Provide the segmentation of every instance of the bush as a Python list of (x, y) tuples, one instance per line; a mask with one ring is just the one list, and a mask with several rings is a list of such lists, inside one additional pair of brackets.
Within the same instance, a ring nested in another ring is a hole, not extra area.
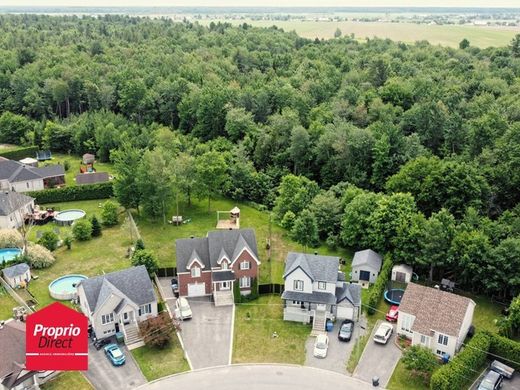
[(173, 323), (167, 312), (162, 312), (155, 317), (152, 317), (140, 322), (139, 325), (139, 332), (143, 339), (144, 343), (148, 346), (159, 348), (165, 348), (171, 341), (173, 331), (177, 328), (178, 330), (178, 325)]
[(294, 224), (296, 217), (296, 215), (290, 210), (286, 212), (282, 219), (281, 224), (281, 225), (284, 229), (291, 230)]
[(103, 205), (101, 216), (103, 225), (108, 226), (114, 226), (118, 224), (118, 205), (111, 201), (106, 201)]
[(409, 348), (404, 351), (403, 356), (401, 360), (407, 370), (411, 371), (411, 374), (415, 376), (422, 377), (425, 383), (428, 383), (432, 372), (437, 365), (438, 364), (437, 359), (430, 349), (420, 346), (416, 345)]
[(64, 169), (67, 173), (69, 171), (70, 167), (70, 162), (69, 160), (65, 160), (63, 164)]
[(236, 280), (233, 284), (233, 290), (234, 302), (237, 304), (242, 302), (242, 296), (240, 290), (239, 283), (236, 282)]
[(31, 147), (26, 147), (0, 153), (0, 157), (2, 157), (13, 160), (19, 160), (25, 158), (30, 157), (34, 158), (36, 155), (37, 150), (38, 152), (38, 147), (34, 146), (29, 146)]
[(24, 255), (24, 260), (28, 262), (31, 268), (37, 269), (41, 269), (46, 268), (52, 265), (55, 261), (55, 259), (51, 252), (46, 248), (40, 245), (36, 244), (30, 244), (27, 249)]
[(339, 236), (337, 235), (331, 234), (327, 237), (326, 242), (326, 244), (328, 248), (334, 251), (338, 248), (339, 244)]
[(135, 246), (135, 250), (142, 250), (146, 249), (145, 246), (144, 241), (140, 238), (136, 240)]
[(21, 234), (18, 230), (14, 229), (0, 229), (0, 248), (23, 248), (23, 238)]
[(45, 231), (42, 236), (38, 241), (38, 245), (39, 244), (43, 246), (50, 251), (52, 251), (56, 250), (58, 244), (59, 238), (57, 234), (51, 231)]
[(92, 235), (92, 225), (89, 221), (85, 219), (82, 219), (75, 222), (72, 229), (72, 233), (75, 239), (79, 241), (86, 241), (91, 239)]
[(393, 262), (389, 256), (385, 256), (383, 263), (382, 269), (378, 276), (376, 281), (369, 292), (369, 296), (367, 304), (368, 308), (367, 312), (370, 316), (375, 313), (375, 309), (378, 305), (381, 299), (384, 292), (387, 281), (390, 279)]
[(68, 250), (70, 250), (72, 246), (72, 240), (73, 242), (72, 236), (68, 235), (63, 240), (65, 246), (66, 246)]
[(489, 351), (490, 355), (491, 354), (490, 358), (494, 359), (498, 356), (501, 356), (497, 359), (501, 361), (505, 364), (517, 370), (520, 370), (520, 364), (517, 363), (519, 359), (520, 355), (520, 343), (512, 340), (505, 337), (494, 334), (489, 334), (491, 341)]
[(479, 372), (485, 364), (492, 337), (488, 333), (482, 332), (478, 332), (471, 340), (462, 351), (453, 358), (453, 361), (443, 366), (432, 374), (430, 385), (431, 390), (447, 390), (468, 388), (471, 383), (468, 383), (468, 372), (472, 370)]
[(39, 191), (28, 192), (25, 194), (36, 199), (35, 202), (38, 204), (53, 203), (84, 200), (101, 199), (109, 198), (113, 195), (112, 182), (108, 182), (104, 183), (78, 186), (69, 186), (61, 188), (47, 189)]
[(95, 215), (93, 215), (90, 221), (92, 226), (92, 237), (98, 237), (102, 235), (102, 228), (100, 223)]
[(157, 264), (157, 259), (153, 252), (144, 249), (142, 250), (136, 250), (133, 255), (131, 261), (133, 266), (144, 265), (146, 268), (150, 276), (157, 272), (158, 267)]

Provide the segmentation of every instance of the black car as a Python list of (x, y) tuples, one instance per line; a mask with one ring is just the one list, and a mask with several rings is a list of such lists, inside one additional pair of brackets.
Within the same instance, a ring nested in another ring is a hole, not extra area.
[(497, 372), (492, 370), (490, 370), (481, 382), (477, 390), (497, 390), (501, 388), (503, 379), (503, 376)]
[(96, 340), (93, 344), (96, 349), (96, 350), (100, 350), (102, 348), (106, 345), (110, 344), (110, 338), (104, 338), (106, 339)]
[(174, 294), (177, 294), (178, 292), (179, 287), (178, 286), (178, 279), (176, 278), (172, 278), (171, 281), (171, 287)]
[(352, 320), (344, 320), (341, 324), (338, 334), (338, 339), (341, 341), (350, 341), (354, 328), (354, 324)]

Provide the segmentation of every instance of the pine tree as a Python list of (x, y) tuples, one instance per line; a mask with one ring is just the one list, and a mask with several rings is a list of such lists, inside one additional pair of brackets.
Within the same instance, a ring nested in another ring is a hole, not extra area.
[(98, 237), (102, 235), (102, 228), (100, 223), (96, 216), (97, 215), (93, 215), (91, 219), (92, 231), (92, 237)]

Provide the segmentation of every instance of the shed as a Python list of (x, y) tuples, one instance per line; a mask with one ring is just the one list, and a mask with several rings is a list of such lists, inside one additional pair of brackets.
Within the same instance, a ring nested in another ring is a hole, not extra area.
[(95, 156), (94, 154), (86, 153), (82, 156), (82, 160), (83, 164), (93, 164), (95, 161)]
[(16, 288), (18, 286), (28, 282), (31, 278), (30, 267), (25, 263), (20, 263), (3, 269), (3, 274), (6, 281), (12, 288)]
[(411, 266), (403, 264), (399, 264), (394, 266), (393, 266), (392, 270), (391, 279), (393, 281), (408, 283), (411, 281), (413, 272), (413, 268)]
[(38, 167), (38, 160), (30, 157), (29, 157), (19, 160), (19, 162), (27, 166), (36, 167)]
[(352, 263), (352, 274), (351, 281), (360, 283), (364, 287), (368, 287), (368, 285), (375, 282), (381, 269), (382, 261), (382, 256), (370, 249), (355, 252)]

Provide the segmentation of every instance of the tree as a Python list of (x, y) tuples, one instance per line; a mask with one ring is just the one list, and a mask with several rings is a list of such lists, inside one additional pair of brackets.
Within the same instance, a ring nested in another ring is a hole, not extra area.
[(470, 46), (470, 42), (465, 37), (459, 44), (459, 48), (463, 50), (469, 47)]
[(314, 197), (309, 207), (309, 209), (315, 216), (318, 227), (320, 238), (325, 240), (328, 236), (339, 234), (343, 212), (341, 205), (341, 200), (337, 198), (333, 191), (323, 191)]
[(207, 197), (208, 201), (208, 214), (211, 209), (211, 198), (215, 196), (225, 186), (228, 179), (227, 170), (227, 165), (225, 160), (221, 153), (214, 151), (209, 151), (196, 158), (195, 163), (196, 176), (197, 178), (196, 191), (200, 198)]
[(301, 213), (296, 219), (291, 230), (291, 237), (297, 242), (304, 246), (304, 248), (318, 246), (319, 244), (318, 228), (315, 216), (308, 210), (306, 209), (301, 212)]
[(345, 212), (341, 224), (341, 231), (340, 236), (343, 243), (346, 247), (365, 248), (371, 247), (372, 243), (368, 233), (371, 226), (371, 216), (383, 195), (369, 192), (362, 192), (353, 198), (345, 207)]
[(142, 154), (138, 149), (132, 146), (129, 142), (126, 142), (121, 145), (119, 149), (112, 151), (111, 158), (114, 164), (114, 168), (117, 173), (113, 184), (114, 194), (120, 204), (127, 209), (134, 208), (139, 212), (139, 206), (141, 202), (141, 195), (136, 173), (138, 169)]
[(181, 192), (185, 195), (188, 201), (188, 206), (191, 206), (191, 196), (195, 191), (197, 184), (196, 168), (195, 163), (195, 158), (191, 155), (187, 153), (180, 153), (175, 162), (176, 169), (177, 175), (177, 183)]
[(72, 247), (72, 245), (73, 237), (71, 235), (67, 234), (63, 240), (64, 244), (67, 248), (69, 251)]
[(135, 246), (135, 250), (141, 250), (145, 249), (145, 245), (143, 240), (141, 239), (143, 238), (140, 238), (136, 240)]
[(341, 37), (342, 33), (342, 32), (339, 28), (339, 27), (335, 30), (334, 37), (334, 38), (338, 38)]
[(438, 365), (437, 359), (430, 349), (417, 345), (414, 345), (404, 350), (401, 361), (407, 370), (411, 371), (412, 375), (423, 377), (424, 382), (428, 383), (431, 375), (433, 371)]
[(511, 51), (513, 57), (518, 58), (520, 57), (520, 34), (516, 34), (516, 35), (512, 40), (510, 45)]
[(294, 174), (306, 174), (311, 160), (310, 151), (311, 151), (310, 138), (309, 134), (306, 129), (301, 126), (296, 126), (298, 127), (293, 128), (291, 134), (291, 141), (289, 149), (290, 157), (293, 162), (294, 166), (293, 170)]
[(496, 247), (492, 249), (486, 265), (486, 270), (489, 276), (485, 278), (485, 285), (489, 292), (500, 292), (500, 295), (505, 299), (511, 296), (514, 296), (520, 293), (520, 238), (516, 237), (508, 237), (500, 242)]
[(247, 135), (254, 131), (256, 127), (254, 122), (252, 113), (247, 111), (243, 108), (230, 108), (226, 115), (226, 122), (225, 129), (227, 134), (229, 138), (232, 142), (236, 142), (242, 139)]
[(93, 215), (90, 221), (92, 226), (92, 237), (98, 237), (102, 235), (102, 230), (101, 225), (96, 216), (97, 215)]
[(87, 241), (91, 239), (92, 235), (92, 225), (89, 221), (85, 219), (82, 219), (75, 222), (72, 229), (72, 233), (75, 239), (79, 241)]
[(174, 330), (180, 330), (180, 326), (178, 322), (172, 321), (167, 312), (160, 312), (157, 316), (148, 318), (139, 322), (139, 332), (143, 339), (144, 343), (148, 346), (161, 349), (167, 347), (171, 342)]
[(0, 117), (0, 142), (5, 143), (14, 144), (18, 145), (24, 143), (28, 136), (30, 132), (34, 130), (35, 126), (35, 123), (25, 117), (8, 112), (4, 112)]
[(117, 204), (109, 200), (103, 203), (101, 214), (102, 224), (105, 226), (114, 226), (118, 224), (118, 208)]
[(45, 231), (42, 235), (40, 239), (39, 238), (38, 243), (47, 249), (52, 252), (52, 251), (56, 250), (59, 239), (58, 235), (55, 233), (51, 231)]
[(283, 177), (278, 189), (279, 194), (275, 201), (274, 214), (278, 221), (281, 221), (288, 211), (292, 211), (297, 216), (303, 209), (307, 207), (319, 191), (318, 185), (314, 182), (303, 176), (287, 175)]
[(131, 262), (133, 266), (144, 265), (146, 268), (150, 276), (156, 273), (158, 268), (157, 261), (157, 257), (152, 251), (144, 249), (139, 249), (141, 250), (136, 250), (132, 256)]

